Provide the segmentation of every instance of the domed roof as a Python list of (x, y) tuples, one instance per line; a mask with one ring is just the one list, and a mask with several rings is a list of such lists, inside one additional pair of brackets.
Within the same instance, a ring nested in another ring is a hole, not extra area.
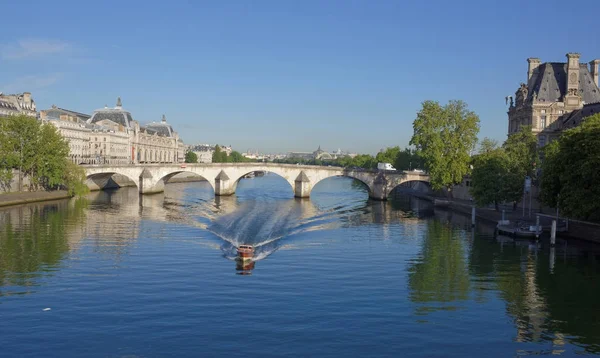
[(120, 97), (118, 97), (117, 101), (117, 105), (113, 108), (109, 108), (105, 106), (105, 108), (96, 110), (90, 119), (87, 120), (87, 123), (93, 124), (103, 120), (109, 120), (115, 123), (120, 124), (127, 128), (131, 128), (131, 123), (133, 119), (130, 112), (123, 110)]
[(156, 132), (160, 135), (170, 137), (172, 137), (174, 133), (172, 126), (167, 123), (166, 119), (164, 114), (163, 114), (161, 122), (154, 122), (150, 123), (145, 126), (146, 128)]

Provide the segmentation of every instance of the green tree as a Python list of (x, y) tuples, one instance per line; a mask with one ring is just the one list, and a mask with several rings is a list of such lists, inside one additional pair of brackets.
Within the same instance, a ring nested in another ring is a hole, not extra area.
[(451, 101), (443, 107), (438, 102), (429, 100), (422, 103), (422, 107), (413, 123), (414, 133), (409, 144), (416, 146), (418, 156), (423, 158), (426, 169), (430, 174), (431, 185), (434, 190), (446, 188), (450, 191), (451, 186), (461, 182), (464, 176), (469, 173), (470, 153), (474, 148), (477, 141), (477, 136), (479, 129), (479, 117), (473, 112), (468, 110), (467, 104), (462, 101)]
[(68, 142), (62, 137), (54, 126), (49, 124), (45, 125), (36, 119), (24, 115), (0, 117), (0, 180), (3, 186), (7, 186), (12, 176), (11, 171), (15, 169), (20, 171), (23, 177), (28, 177), (31, 183), (30, 190), (42, 189), (47, 190), (66, 188), (73, 195), (82, 195), (86, 192), (85, 183), (85, 174), (84, 170), (71, 163), (68, 159), (69, 149)]
[(89, 189), (86, 183), (86, 174), (84, 168), (81, 167), (67, 160), (66, 161), (66, 167), (63, 176), (63, 182), (64, 186), (68, 191), (69, 195), (74, 196), (81, 197), (89, 193)]
[(232, 151), (229, 157), (230, 161), (231, 162), (236, 163), (240, 162), (244, 162), (248, 161), (248, 158), (245, 157), (240, 153), (236, 151)]
[(480, 142), (479, 149), (479, 154), (483, 154), (491, 152), (495, 150), (499, 147), (498, 141), (487, 137), (486, 137)]
[(185, 154), (185, 163), (197, 163), (198, 161), (198, 159), (197, 154), (190, 150), (188, 150)]
[(385, 148), (387, 149), (385, 151), (381, 151), (377, 154), (375, 158), (378, 163), (389, 163), (394, 164), (400, 152), (400, 150), (399, 146), (394, 147)]
[(214, 163), (225, 163), (229, 162), (227, 153), (221, 149), (222, 148), (218, 145), (215, 146), (215, 151), (213, 152), (212, 161)]
[(523, 197), (524, 185), (524, 180), (526, 176), (536, 179), (536, 168), (539, 156), (536, 137), (533, 133), (530, 126), (522, 126), (518, 132), (509, 136), (503, 145), (509, 161), (508, 166), (508, 170), (504, 178), (504, 182), (505, 200), (515, 203), (519, 202)]
[(471, 174), (472, 184), (470, 188), (470, 192), (477, 205), (483, 206), (493, 203), (498, 211), (498, 204), (506, 200), (506, 195), (505, 182), (508, 171), (509, 162), (507, 154), (505, 150), (501, 148), (491, 149), (487, 145), (490, 143), (486, 143), (486, 151), (478, 155), (473, 158), (473, 169)]
[(600, 169), (600, 157), (599, 153), (600, 143), (600, 113), (586, 118), (580, 126), (564, 131), (557, 144), (551, 143), (545, 151), (545, 157), (542, 166), (542, 193), (541, 198), (544, 203), (555, 206), (557, 205), (564, 215), (591, 221), (600, 221)]
[(394, 166), (397, 170), (401, 170), (424, 169), (425, 167), (424, 162), (422, 158), (417, 154), (415, 149), (406, 148), (403, 150), (399, 151), (394, 162), (393, 161)]

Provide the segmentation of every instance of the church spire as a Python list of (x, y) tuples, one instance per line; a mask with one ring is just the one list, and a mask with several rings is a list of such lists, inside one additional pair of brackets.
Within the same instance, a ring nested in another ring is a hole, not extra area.
[(164, 123), (166, 123), (166, 118), (164, 114), (162, 116), (162, 120), (160, 120)]
[(117, 99), (116, 107), (120, 109), (122, 106), (121, 98), (119, 96)]

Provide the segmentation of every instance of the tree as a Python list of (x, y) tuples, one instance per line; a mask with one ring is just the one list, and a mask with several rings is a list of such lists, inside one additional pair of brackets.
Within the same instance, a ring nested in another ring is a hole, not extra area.
[(188, 150), (185, 154), (185, 163), (197, 163), (198, 161), (198, 159), (197, 154), (190, 150)]
[(375, 158), (377, 162), (385, 163), (389, 163), (393, 164), (396, 160), (400, 152), (400, 150), (399, 146), (394, 147), (385, 148), (387, 149), (385, 151), (381, 151), (377, 154)]
[(586, 118), (580, 126), (564, 131), (557, 143), (550, 143), (544, 151), (545, 157), (542, 166), (542, 178), (541, 183), (542, 193), (541, 198), (544, 203), (554, 206), (558, 205), (564, 215), (591, 221), (600, 221), (600, 176), (600, 155), (597, 154), (600, 147), (600, 113)]
[(499, 147), (498, 141), (487, 137), (486, 137), (481, 141), (479, 149), (479, 154), (483, 154), (491, 152), (495, 150)]
[(485, 144), (487, 150), (473, 158), (473, 169), (471, 174), (472, 184), (470, 188), (470, 192), (477, 205), (483, 206), (493, 203), (498, 211), (498, 204), (506, 200), (507, 193), (505, 187), (505, 182), (509, 167), (509, 162), (507, 154), (503, 148), (490, 149), (489, 142)]
[(522, 126), (518, 132), (509, 136), (503, 145), (509, 161), (508, 166), (508, 170), (504, 179), (504, 188), (506, 196), (506, 201), (510, 201), (516, 203), (522, 199), (524, 188), (524, 180), (526, 176), (537, 179), (536, 167), (539, 157), (536, 137), (533, 133), (530, 126)]
[(479, 129), (479, 118), (474, 112), (467, 110), (467, 104), (462, 101), (451, 101), (443, 107), (437, 102), (428, 100), (422, 103), (422, 107), (413, 123), (414, 133), (409, 144), (416, 146), (416, 153), (424, 160), (425, 168), (429, 173), (432, 188), (436, 190), (446, 187), (449, 191), (452, 185), (460, 183), (465, 175), (469, 173), (470, 153), (474, 148), (477, 141), (477, 136)]
[(37, 119), (22, 115), (14, 116), (0, 117), (0, 179), (2, 185), (6, 187), (12, 177), (12, 170), (19, 170), (21, 176), (27, 176), (31, 183), (30, 190), (42, 189), (48, 190), (67, 188), (72, 195), (81, 195), (87, 191), (83, 187), (85, 183), (85, 173), (83, 169), (71, 164), (68, 159), (69, 149), (68, 142), (61, 136), (53, 125), (48, 124), (44, 125)]
[(398, 170), (403, 170), (422, 169), (425, 167), (423, 159), (417, 154), (415, 149), (407, 148), (403, 150), (399, 151), (394, 162), (393, 161), (394, 167)]
[(212, 161), (214, 163), (224, 163), (228, 162), (228, 157), (226, 152), (222, 151), (221, 147), (218, 145), (215, 146), (215, 151), (213, 152)]

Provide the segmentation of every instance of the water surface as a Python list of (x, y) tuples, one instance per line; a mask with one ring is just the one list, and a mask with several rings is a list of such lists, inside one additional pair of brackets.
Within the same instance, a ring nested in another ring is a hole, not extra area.
[[(480, 224), (472, 231), (468, 217), (432, 208), (428, 203), (404, 196), (388, 202), (371, 202), (363, 185), (345, 178), (330, 178), (316, 185), (310, 200), (295, 199), (288, 183), (275, 175), (241, 180), (235, 196), (216, 198), (207, 182), (168, 184), (164, 194), (139, 197), (136, 187), (93, 193), (85, 200), (68, 200), (0, 209), (0, 351), (2, 357), (77, 356), (105, 357), (210, 356), (361, 356), (378, 357), (419, 356), (502, 357), (555, 354), (565, 356), (600, 353), (600, 331), (598, 246), (562, 240), (552, 249), (544, 242), (516, 241), (493, 234), (493, 228)], [(235, 261), (235, 245), (250, 243), (257, 247), (256, 262), (244, 267)]]

